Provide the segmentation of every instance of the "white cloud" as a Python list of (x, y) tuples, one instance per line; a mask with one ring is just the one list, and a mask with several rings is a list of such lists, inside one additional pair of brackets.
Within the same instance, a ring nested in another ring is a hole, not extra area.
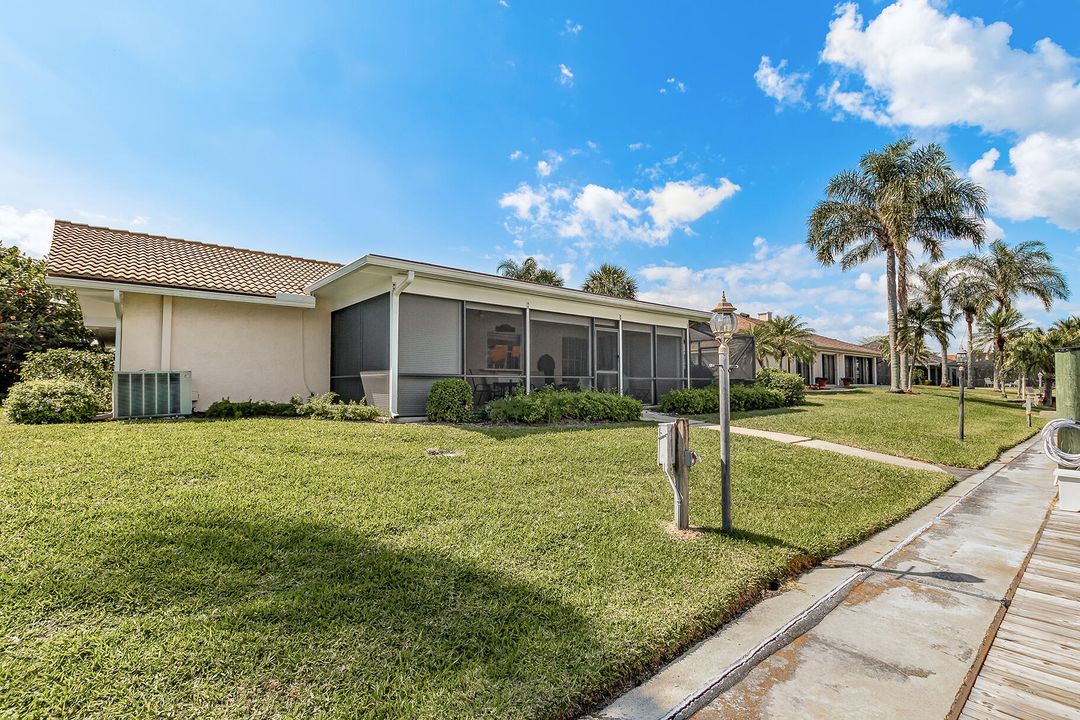
[(1015, 133), (1020, 139), (1008, 152), (1013, 173), (996, 166), (1002, 154), (994, 147), (970, 168), (970, 176), (988, 189), (995, 212), (1015, 220), (1043, 217), (1065, 229), (1080, 229), (1080, 127), (1080, 61), (1049, 38), (1039, 39), (1029, 51), (1011, 46), (1012, 27), (1003, 22), (990, 23), (942, 11), (943, 4), (926, 0), (897, 0), (867, 24), (854, 3), (840, 5), (830, 27), (820, 59), (847, 73), (819, 91), (825, 107), (880, 124), (930, 129), (959, 125), (977, 127), (985, 131)]
[(1034, 133), (1009, 150), (1009, 160), (1013, 168), (1013, 173), (996, 168), (1001, 153), (993, 147), (971, 166), (969, 173), (972, 179), (984, 186), (989, 193), (995, 210), (1005, 216), (1017, 220), (1045, 217), (1055, 224), (1067, 230), (1080, 230), (1080, 137), (1070, 138), (1053, 137), (1044, 133)]
[(638, 141), (640, 142), (635, 142), (628, 145), (628, 149), (632, 152), (635, 152), (644, 148), (648, 148), (650, 146), (646, 143), (642, 142)]
[(680, 93), (685, 93), (687, 88), (684, 82), (674, 77), (667, 78), (665, 86), (661, 86), (657, 91), (661, 94), (667, 94), (669, 89), (669, 88)]
[(678, 227), (684, 227), (716, 208), (720, 203), (734, 195), (740, 188), (725, 177), (716, 186), (698, 185), (686, 181), (668, 182), (661, 188), (654, 188), (647, 193), (652, 205), (647, 209), (657, 228), (663, 231)]
[(509, 8), (509, 5), (508, 0), (497, 0), (498, 4), (503, 7), (505, 8)]
[(566, 18), (562, 34), (576, 36), (582, 31), (583, 27), (580, 23), (576, 23)]
[(560, 84), (567, 86), (572, 86), (574, 79), (574, 74), (566, 64), (560, 64), (559, 69), (560, 70), (559, 79)]
[(140, 227), (145, 226), (149, 224), (149, 218), (141, 215), (135, 215), (130, 221), (130, 227)]
[(551, 175), (563, 161), (564, 157), (560, 154), (551, 150), (545, 151), (548, 160), (541, 160), (536, 163), (536, 172), (539, 177), (547, 177)]
[(557, 273), (563, 280), (565, 284), (569, 285), (570, 283), (576, 268), (575, 264), (571, 262), (558, 263), (555, 268)]
[(711, 211), (738, 191), (739, 187), (726, 178), (721, 178), (715, 186), (700, 182), (672, 182), (646, 191), (634, 188), (619, 190), (592, 183), (579, 189), (568, 185), (546, 184), (534, 187), (525, 182), (499, 199), (499, 206), (513, 212), (506, 229), (514, 235), (534, 237), (545, 233), (557, 238), (575, 239), (579, 248), (587, 250), (595, 241), (614, 243), (629, 240), (655, 245), (666, 245), (672, 233), (678, 231), (691, 232), (690, 225)]
[(775, 67), (768, 56), (762, 56), (758, 68), (754, 74), (755, 81), (760, 89), (768, 96), (777, 101), (777, 108), (781, 109), (785, 105), (800, 104), (804, 103), (805, 88), (809, 75), (805, 73), (792, 72), (786, 73), (787, 59), (782, 59)]
[(517, 149), (509, 154), (508, 158), (513, 161), (513, 160), (524, 159), (528, 159), (522, 150)]
[(761, 236), (756, 236), (752, 243), (753, 247), (755, 250), (754, 255), (754, 259), (759, 261), (763, 260), (768, 256), (769, 250), (769, 245), (766, 239)]
[(22, 214), (12, 206), (0, 206), (0, 244), (18, 247), (21, 251), (33, 257), (43, 257), (48, 251), (51, 244), (54, 217), (44, 209), (35, 209)]

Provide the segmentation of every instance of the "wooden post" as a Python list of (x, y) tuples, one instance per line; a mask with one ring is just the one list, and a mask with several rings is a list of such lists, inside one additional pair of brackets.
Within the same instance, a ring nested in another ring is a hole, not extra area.
[(674, 496), (674, 524), (676, 530), (689, 530), (689, 477), (691, 462), (689, 427), (689, 421), (684, 418), (676, 419), (674, 424), (675, 438), (675, 457), (674, 470), (676, 486)]
[[(1055, 353), (1055, 377), (1058, 417), (1080, 421), (1080, 347), (1072, 347), (1059, 350)], [(1080, 431), (1073, 429), (1063, 429), (1058, 431), (1058, 447), (1063, 451), (1069, 453), (1080, 453)]]

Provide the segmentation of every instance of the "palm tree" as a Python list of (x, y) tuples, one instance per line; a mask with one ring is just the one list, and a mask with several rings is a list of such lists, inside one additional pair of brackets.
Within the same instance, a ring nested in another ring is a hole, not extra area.
[(746, 333), (753, 338), (755, 358), (760, 366), (767, 367), (769, 358), (774, 358), (778, 357), (779, 352), (774, 342), (771, 327), (769, 323), (764, 322), (751, 324)]
[[(777, 315), (764, 323), (768, 328), (769, 338), (779, 365), (782, 369), (785, 358), (812, 362), (816, 351), (807, 339), (815, 332), (798, 315)], [(789, 361), (787, 370), (791, 370)]]
[[(1011, 248), (1002, 239), (992, 242), (987, 253), (965, 255), (955, 261), (956, 267), (977, 279), (977, 285), (985, 295), (984, 305), (996, 304), (998, 311), (1010, 308), (1019, 296), (1034, 296), (1049, 310), (1055, 299), (1067, 299), (1069, 295), (1066, 279), (1053, 262), (1053, 258), (1040, 241), (1021, 242)], [(995, 389), (1004, 390), (996, 384), (1000, 378), (995, 364)]]
[(557, 287), (563, 286), (563, 280), (556, 271), (541, 267), (536, 259), (530, 256), (518, 263), (511, 259), (507, 259), (500, 263), (497, 269), (499, 274), (505, 277)]
[[(970, 353), (975, 353), (974, 340), (974, 322), (987, 308), (989, 298), (985, 284), (979, 277), (962, 273), (957, 273), (955, 281), (949, 289), (948, 300), (950, 308), (954, 314), (963, 316), (967, 330), (967, 346)], [(974, 373), (968, 371), (966, 381), (968, 387), (974, 387)]]
[(1000, 391), (1003, 397), (1006, 396), (1002, 374), (1005, 364), (1006, 350), (1009, 342), (1030, 327), (1015, 308), (1007, 306), (996, 308), (983, 314), (979, 321), (979, 330), (975, 337), (976, 346), (983, 352), (992, 351), (994, 355), (994, 388)]
[(898, 312), (906, 310), (908, 303), (907, 284), (908, 244), (911, 239), (934, 261), (941, 260), (943, 240), (950, 238), (970, 240), (977, 248), (982, 243), (986, 196), (983, 188), (955, 174), (940, 146), (933, 144), (913, 150), (914, 140), (903, 139), (878, 151), (867, 152), (860, 160), (859, 169), (844, 171), (830, 180), (826, 187), (826, 198), (817, 205), (809, 217), (807, 243), (822, 264), (830, 265), (838, 261), (845, 270), (885, 253), (886, 259), (891, 378), (891, 391), (902, 391), (901, 359), (897, 344)]
[(915, 275), (916, 285), (914, 289), (917, 299), (941, 315), (942, 323), (935, 338), (941, 348), (940, 361), (940, 385), (948, 386), (948, 342), (952, 332), (952, 326), (956, 319), (956, 313), (949, 305), (948, 298), (956, 281), (957, 276), (947, 264), (937, 264), (923, 263), (916, 270)]
[(1052, 326), (1052, 330), (1056, 330), (1073, 339), (1080, 339), (1080, 315), (1074, 315), (1067, 318), (1061, 319), (1055, 322)]
[(921, 360), (929, 376), (928, 354), (925, 344), (926, 337), (939, 338), (949, 333), (949, 322), (939, 305), (932, 305), (919, 301), (911, 303), (901, 319), (898, 330), (898, 341), (901, 349), (912, 357), (912, 363), (907, 369), (906, 385), (910, 391), (914, 365)]
[(582, 289), (591, 293), (626, 299), (635, 299), (637, 291), (637, 282), (629, 272), (623, 268), (612, 264), (604, 263), (598, 268), (590, 272), (587, 277)]
[(1065, 277), (1053, 263), (1053, 259), (1041, 241), (1026, 241), (1010, 247), (1001, 239), (992, 242), (987, 253), (965, 255), (955, 261), (957, 268), (980, 279), (986, 292), (1000, 309), (1011, 306), (1017, 297), (1026, 295), (1036, 297), (1048, 311), (1055, 299), (1068, 299), (1069, 291)]
[(1054, 363), (1054, 347), (1050, 346), (1048, 334), (1037, 328), (1020, 334), (1010, 342), (1009, 352), (1004, 364), (1004, 371), (1019, 378), (1021, 396), (1025, 393), (1028, 377), (1039, 374), (1052, 376)]

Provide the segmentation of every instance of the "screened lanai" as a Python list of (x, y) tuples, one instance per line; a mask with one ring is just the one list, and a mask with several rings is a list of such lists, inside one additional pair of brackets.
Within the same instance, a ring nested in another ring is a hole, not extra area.
[[(423, 416), (431, 383), (443, 378), (462, 377), (471, 385), (476, 405), (524, 389), (597, 389), (627, 394), (653, 405), (669, 390), (687, 387), (689, 374), (687, 327), (670, 326), (459, 300), (406, 292), (398, 297), (397, 415)], [(344, 398), (390, 407), (391, 296), (390, 292), (334, 311), (331, 323), (331, 389)]]

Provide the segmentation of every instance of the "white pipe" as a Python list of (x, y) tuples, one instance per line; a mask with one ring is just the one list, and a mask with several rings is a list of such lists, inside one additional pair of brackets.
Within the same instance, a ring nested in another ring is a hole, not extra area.
[(113, 290), (113, 299), (115, 318), (114, 363), (114, 373), (112, 387), (112, 411), (114, 419), (118, 418), (117, 395), (117, 373), (121, 371), (122, 333), (122, 328), (123, 306), (122, 307), (123, 293), (119, 290)]

